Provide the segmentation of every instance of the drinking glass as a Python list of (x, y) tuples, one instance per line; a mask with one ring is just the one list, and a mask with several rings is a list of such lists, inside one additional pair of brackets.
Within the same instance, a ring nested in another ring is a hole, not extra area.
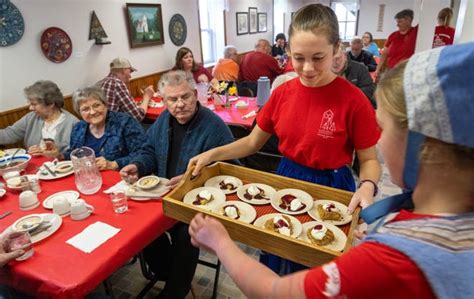
[(13, 232), (6, 236), (6, 243), (5, 248), (7, 252), (11, 252), (20, 249), (24, 250), (25, 253), (16, 259), (17, 261), (21, 261), (25, 260), (29, 258), (33, 255), (34, 251), (33, 245), (31, 241), (31, 238), (28, 232), (24, 231), (25, 232)]
[(128, 210), (127, 197), (125, 193), (125, 191), (117, 191), (111, 193), (110, 196), (113, 208), (115, 212), (116, 213), (120, 214), (125, 212)]

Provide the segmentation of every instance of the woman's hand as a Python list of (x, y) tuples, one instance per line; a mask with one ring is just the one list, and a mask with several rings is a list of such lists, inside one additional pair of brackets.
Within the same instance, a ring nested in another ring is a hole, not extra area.
[(165, 185), (171, 189), (174, 189), (179, 182), (180, 182), (183, 176), (184, 175), (180, 175), (176, 176), (170, 179), (168, 183)]
[(196, 166), (195, 167), (192, 173), (193, 176), (198, 176), (196, 175), (200, 174), (202, 168), (211, 163), (215, 161), (213, 157), (212, 150), (209, 150), (194, 157), (189, 160), (187, 169), (189, 169), (193, 166)]
[(120, 175), (122, 179), (126, 182), (130, 184), (132, 184), (138, 180), (138, 169), (136, 165), (134, 164), (131, 164), (127, 165), (120, 170)]
[(232, 242), (224, 226), (217, 220), (209, 216), (198, 213), (192, 220), (189, 227), (189, 233), (191, 237), (191, 243), (196, 247), (200, 247), (205, 249), (214, 253), (219, 250), (217, 246), (223, 245), (227, 242)]
[(370, 184), (362, 184), (359, 189), (355, 192), (352, 198), (348, 207), (348, 213), (351, 214), (353, 213), (356, 207), (360, 205), (363, 209), (370, 205), (374, 202), (374, 198), (373, 193), (374, 193), (373, 186)]
[(96, 164), (99, 170), (115, 170), (118, 168), (118, 164), (114, 161), (109, 161), (107, 160), (103, 157), (97, 157), (96, 160)]
[(39, 145), (34, 145), (28, 148), (28, 154), (30, 154), (32, 156), (38, 156), (42, 155), (43, 151)]

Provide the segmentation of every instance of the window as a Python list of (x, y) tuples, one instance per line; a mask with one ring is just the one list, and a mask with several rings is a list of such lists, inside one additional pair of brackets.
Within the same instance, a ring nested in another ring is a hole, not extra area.
[(331, 7), (335, 12), (338, 19), (339, 27), (339, 32), (340, 38), (344, 41), (351, 41), (356, 34), (359, 4), (358, 1), (345, 1), (331, 1)]
[(224, 9), (224, 0), (199, 0), (200, 23), (201, 31), (201, 41), (203, 60), (204, 65), (216, 63), (219, 58), (223, 56), (224, 46), (225, 48), (224, 39), (224, 30), (215, 30), (219, 28), (224, 28), (224, 17), (223, 13)]

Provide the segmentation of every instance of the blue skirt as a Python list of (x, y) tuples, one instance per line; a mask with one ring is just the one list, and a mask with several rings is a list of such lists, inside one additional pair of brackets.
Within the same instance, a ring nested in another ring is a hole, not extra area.
[[(336, 188), (354, 192), (355, 190), (355, 182), (350, 169), (346, 166), (333, 170), (320, 170), (307, 167), (299, 164), (283, 157), (277, 169), (277, 174), (288, 177)], [(276, 273), (280, 275), (284, 275), (308, 268), (306, 266), (287, 260), (269, 253), (261, 252), (259, 260)]]

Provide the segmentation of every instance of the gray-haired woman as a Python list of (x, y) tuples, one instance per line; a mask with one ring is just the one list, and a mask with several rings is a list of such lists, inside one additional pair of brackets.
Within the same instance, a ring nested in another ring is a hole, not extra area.
[(23, 141), (25, 147), (28, 148), (28, 153), (34, 155), (48, 155), (52, 143), (62, 151), (68, 147), (72, 128), (78, 120), (74, 115), (62, 109), (64, 105), (64, 100), (63, 95), (57, 85), (51, 81), (37, 81), (32, 85), (25, 88), (24, 92), (28, 102), (30, 112), (12, 125), (4, 129), (0, 129), (0, 144), (8, 144)]

